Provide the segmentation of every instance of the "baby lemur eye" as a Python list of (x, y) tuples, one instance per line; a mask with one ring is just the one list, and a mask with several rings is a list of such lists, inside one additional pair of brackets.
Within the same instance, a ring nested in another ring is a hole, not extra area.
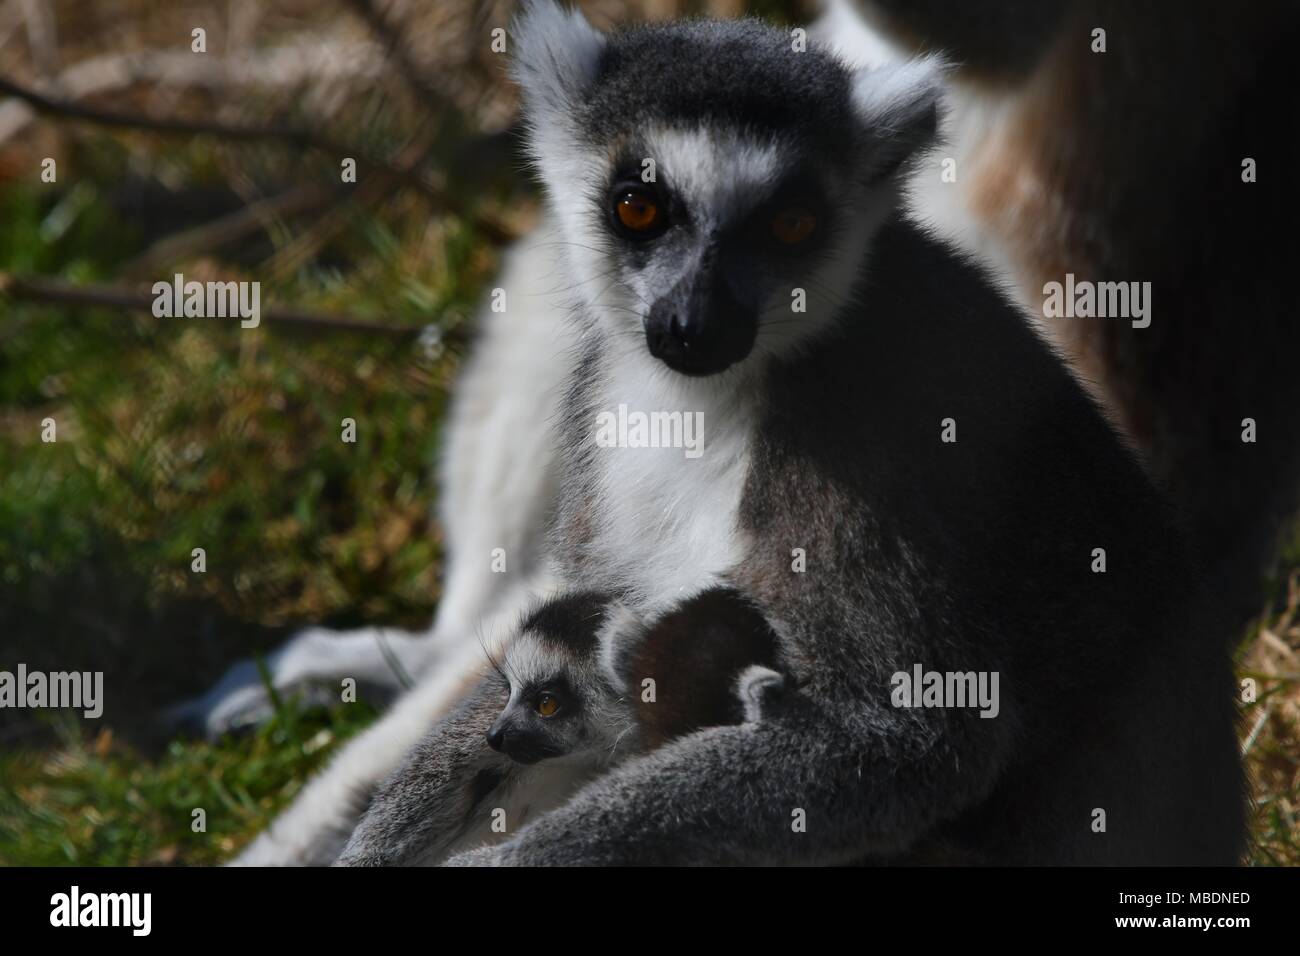
[(543, 717), (550, 717), (555, 715), (560, 709), (561, 704), (559, 698), (553, 694), (544, 692), (539, 694), (535, 702), (535, 709), (538, 714)]
[(652, 238), (662, 232), (665, 216), (659, 205), (653, 197), (641, 193), (629, 191), (620, 194), (616, 199), (614, 207), (615, 218), (629, 238), (645, 239)]
[(817, 218), (809, 209), (799, 206), (791, 206), (782, 210), (772, 219), (771, 226), (772, 236), (783, 244), (792, 245), (804, 242), (812, 235), (816, 228)]

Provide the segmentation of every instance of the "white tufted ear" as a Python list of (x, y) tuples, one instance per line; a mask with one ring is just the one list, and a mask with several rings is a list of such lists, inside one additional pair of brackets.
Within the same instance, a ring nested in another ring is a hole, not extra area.
[(607, 42), (605, 35), (593, 28), (579, 11), (566, 9), (553, 0), (530, 0), (515, 20), (510, 31), (514, 53), (514, 75), (523, 90), (525, 111), (529, 122), (535, 129), (566, 119), (596, 78), (601, 55)]
[(950, 67), (941, 57), (927, 56), (903, 61), (876, 68), (861, 68), (854, 70), (852, 78), (852, 101), (854, 110), (869, 135), (869, 153), (866, 158), (872, 178), (889, 174), (916, 152), (928, 146), (937, 136), (940, 110), (945, 90), (945, 79)]

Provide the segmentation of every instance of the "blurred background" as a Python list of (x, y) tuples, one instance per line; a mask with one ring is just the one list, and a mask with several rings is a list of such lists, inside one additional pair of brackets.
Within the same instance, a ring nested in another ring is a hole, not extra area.
[[(537, 197), (518, 156), (514, 92), (487, 38), (513, 11), (508, 0), (232, 0), (198, 3), (133, 0), (0, 0), (0, 669), (104, 671), (105, 718), (91, 721), (65, 711), (0, 710), (0, 864), (196, 864), (224, 860), (295, 794), (309, 772), (377, 713), (374, 701), (321, 711), (284, 698), (268, 726), (214, 743), (169, 732), (159, 710), (207, 687), (235, 659), (269, 651), (303, 625), (426, 627), (438, 598), (440, 559), (431, 470), (447, 395), (469, 334), (467, 322), (505, 244), (536, 221)], [(1292, 544), (1236, 654), (1241, 675), (1257, 677), (1266, 704), (1243, 716), (1242, 739), (1256, 784), (1251, 862), (1300, 864), (1300, 548)], [(179, 271), (189, 280), (260, 280), (263, 324), (249, 331), (228, 320), (153, 318), (148, 286)], [(813, 1), (597, 0), (580, 4), (598, 27), (660, 16), (754, 14), (798, 25), (816, 13)], [(339, 421), (365, 422), (354, 445), (339, 441)], [(207, 572), (191, 572), (193, 548), (206, 549)], [(41, 442), (43, 419), (57, 421), (57, 442)], [(356, 160), (356, 183), (339, 181), (345, 158)], [(193, 809), (206, 810), (206, 832), (191, 830)], [(44, 160), (54, 160), (55, 181), (42, 181)], [(205, 53), (194, 52), (194, 30), (204, 30)]]

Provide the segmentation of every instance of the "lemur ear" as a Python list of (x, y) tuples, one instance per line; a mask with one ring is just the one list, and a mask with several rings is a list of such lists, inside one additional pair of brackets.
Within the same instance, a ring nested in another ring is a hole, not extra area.
[(603, 675), (610, 684), (621, 692), (632, 692), (627, 686), (628, 672), (635, 654), (646, 639), (647, 628), (643, 621), (620, 601), (614, 600), (606, 607), (606, 614), (598, 633), (598, 641), (600, 660)]
[(871, 180), (878, 181), (891, 174), (910, 157), (927, 147), (937, 138), (940, 115), (949, 65), (939, 56), (926, 56), (874, 68), (859, 68), (854, 71), (852, 79), (852, 105), (869, 138), (866, 159)]
[(764, 666), (755, 664), (746, 668), (736, 679), (735, 691), (744, 711), (744, 719), (746, 723), (756, 722), (772, 715), (787, 691), (789, 683), (785, 675)]
[(523, 91), (525, 108), (531, 123), (537, 126), (564, 119), (581, 100), (596, 78), (601, 55), (606, 45), (606, 36), (591, 26), (578, 10), (567, 10), (554, 0), (529, 0), (511, 28), (514, 52), (513, 72)]

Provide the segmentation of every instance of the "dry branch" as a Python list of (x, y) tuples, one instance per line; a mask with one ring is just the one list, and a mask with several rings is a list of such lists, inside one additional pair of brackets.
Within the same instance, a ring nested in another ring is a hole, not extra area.
[[(340, 43), (336, 41), (323, 50), (321, 41), (300, 41), (267, 49), (197, 59), (190, 53), (154, 50), (105, 54), (75, 63), (47, 81), (46, 89), (58, 92), (71, 101), (88, 96), (112, 94), (137, 84), (164, 84), (173, 88), (202, 88), (230, 98), (237, 87), (260, 86), (287, 89), (306, 80), (360, 84), (383, 76), (385, 66), (379, 45), (371, 41)], [(0, 143), (9, 140), (31, 120), (37, 111), (24, 104), (13, 100), (0, 109)]]
[(260, 126), (168, 117), (152, 117), (103, 109), (45, 95), (0, 76), (0, 92), (23, 100), (39, 112), (113, 128), (143, 130), (176, 135), (210, 135), (233, 141), (285, 142), (327, 153), (334, 157), (355, 157), (360, 166), (372, 166), (393, 176), (416, 189), (437, 207), (472, 221), (489, 240), (499, 244), (515, 239), (514, 232), (494, 217), (471, 212), (463, 202), (450, 196), (428, 176), (417, 169), (407, 168), (370, 155), (365, 151), (309, 130), (285, 126)]
[(387, 48), (389, 54), (394, 58), (405, 81), (412, 90), (427, 101), (423, 105), (427, 108), (435, 107), (445, 109), (451, 108), (444, 94), (431, 80), (415, 61), (406, 42), (404, 33), (389, 21), (373, 0), (349, 0), (349, 4)]
[(122, 267), (122, 273), (128, 276), (146, 276), (171, 263), (215, 250), (261, 230), (269, 220), (292, 216), (317, 209), (333, 200), (342, 190), (331, 190), (317, 183), (294, 187), (277, 195), (256, 201), (208, 223), (167, 236), (157, 241), (143, 253)]
[[(107, 307), (152, 314), (154, 299), (152, 294), (110, 286), (94, 285), (74, 285), (42, 277), (20, 276), (0, 272), (0, 293), (21, 301), (49, 304)], [(370, 333), (397, 339), (415, 339), (424, 331), (422, 327), (370, 321), (346, 315), (325, 313), (288, 307), (271, 307), (261, 310), (260, 318), (273, 324), (304, 331), (337, 331)]]

